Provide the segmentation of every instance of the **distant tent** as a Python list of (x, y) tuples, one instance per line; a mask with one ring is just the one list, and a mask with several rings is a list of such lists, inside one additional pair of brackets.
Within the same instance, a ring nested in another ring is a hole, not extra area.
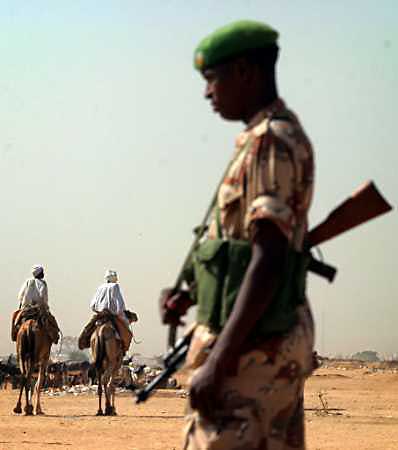
[(378, 362), (381, 360), (380, 359), (377, 352), (367, 350), (369, 351), (364, 351), (355, 353), (352, 357), (353, 360), (357, 360), (367, 362)]

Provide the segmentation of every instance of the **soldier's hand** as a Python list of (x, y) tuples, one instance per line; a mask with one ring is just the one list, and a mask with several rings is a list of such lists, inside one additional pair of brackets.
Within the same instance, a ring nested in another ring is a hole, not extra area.
[(189, 295), (189, 292), (185, 290), (180, 290), (176, 291), (172, 289), (168, 288), (162, 290), (159, 301), (160, 314), (162, 322), (163, 323), (177, 326), (185, 324), (181, 320), (181, 316), (185, 315), (189, 307), (193, 305), (193, 302)]
[(192, 408), (198, 410), (206, 418), (210, 419), (216, 408), (217, 404), (219, 404), (222, 381), (224, 377), (224, 369), (216, 360), (209, 358), (195, 375), (192, 380), (189, 395), (190, 393), (190, 403)]

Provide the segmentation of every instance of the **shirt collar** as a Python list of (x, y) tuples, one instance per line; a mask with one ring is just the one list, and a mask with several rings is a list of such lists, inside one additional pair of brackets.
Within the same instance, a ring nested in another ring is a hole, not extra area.
[(283, 100), (278, 98), (271, 103), (262, 109), (257, 113), (253, 117), (250, 121), (246, 129), (240, 133), (238, 135), (236, 139), (236, 147), (240, 148), (245, 145), (250, 135), (254, 128), (258, 127), (264, 119), (286, 110), (285, 104)]
[(246, 131), (250, 130), (261, 122), (262, 120), (286, 109), (285, 103), (282, 99), (278, 98), (271, 103), (262, 109), (252, 117), (247, 126)]

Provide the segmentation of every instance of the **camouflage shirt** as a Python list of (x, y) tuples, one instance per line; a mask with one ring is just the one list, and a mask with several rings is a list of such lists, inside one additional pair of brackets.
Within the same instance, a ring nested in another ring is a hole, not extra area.
[[(226, 176), (219, 189), (217, 202), (220, 210), (219, 223), (223, 237), (237, 239), (250, 240), (250, 227), (254, 220), (267, 219), (276, 224), (296, 250), (301, 250), (304, 236), (307, 230), (307, 216), (312, 197), (314, 176), (314, 165), (312, 147), (295, 114), (286, 108), (282, 99), (278, 99), (256, 115), (252, 121), (253, 125), (238, 135), (234, 154)], [(214, 238), (218, 235), (215, 214), (209, 228), (209, 237)]]

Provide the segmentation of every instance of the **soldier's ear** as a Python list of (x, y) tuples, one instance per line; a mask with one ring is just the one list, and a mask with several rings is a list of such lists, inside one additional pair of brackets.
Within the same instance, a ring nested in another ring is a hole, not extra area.
[(237, 57), (233, 62), (233, 69), (237, 78), (239, 83), (246, 84), (250, 84), (254, 77), (254, 66), (248, 62), (246, 58), (242, 57)]

